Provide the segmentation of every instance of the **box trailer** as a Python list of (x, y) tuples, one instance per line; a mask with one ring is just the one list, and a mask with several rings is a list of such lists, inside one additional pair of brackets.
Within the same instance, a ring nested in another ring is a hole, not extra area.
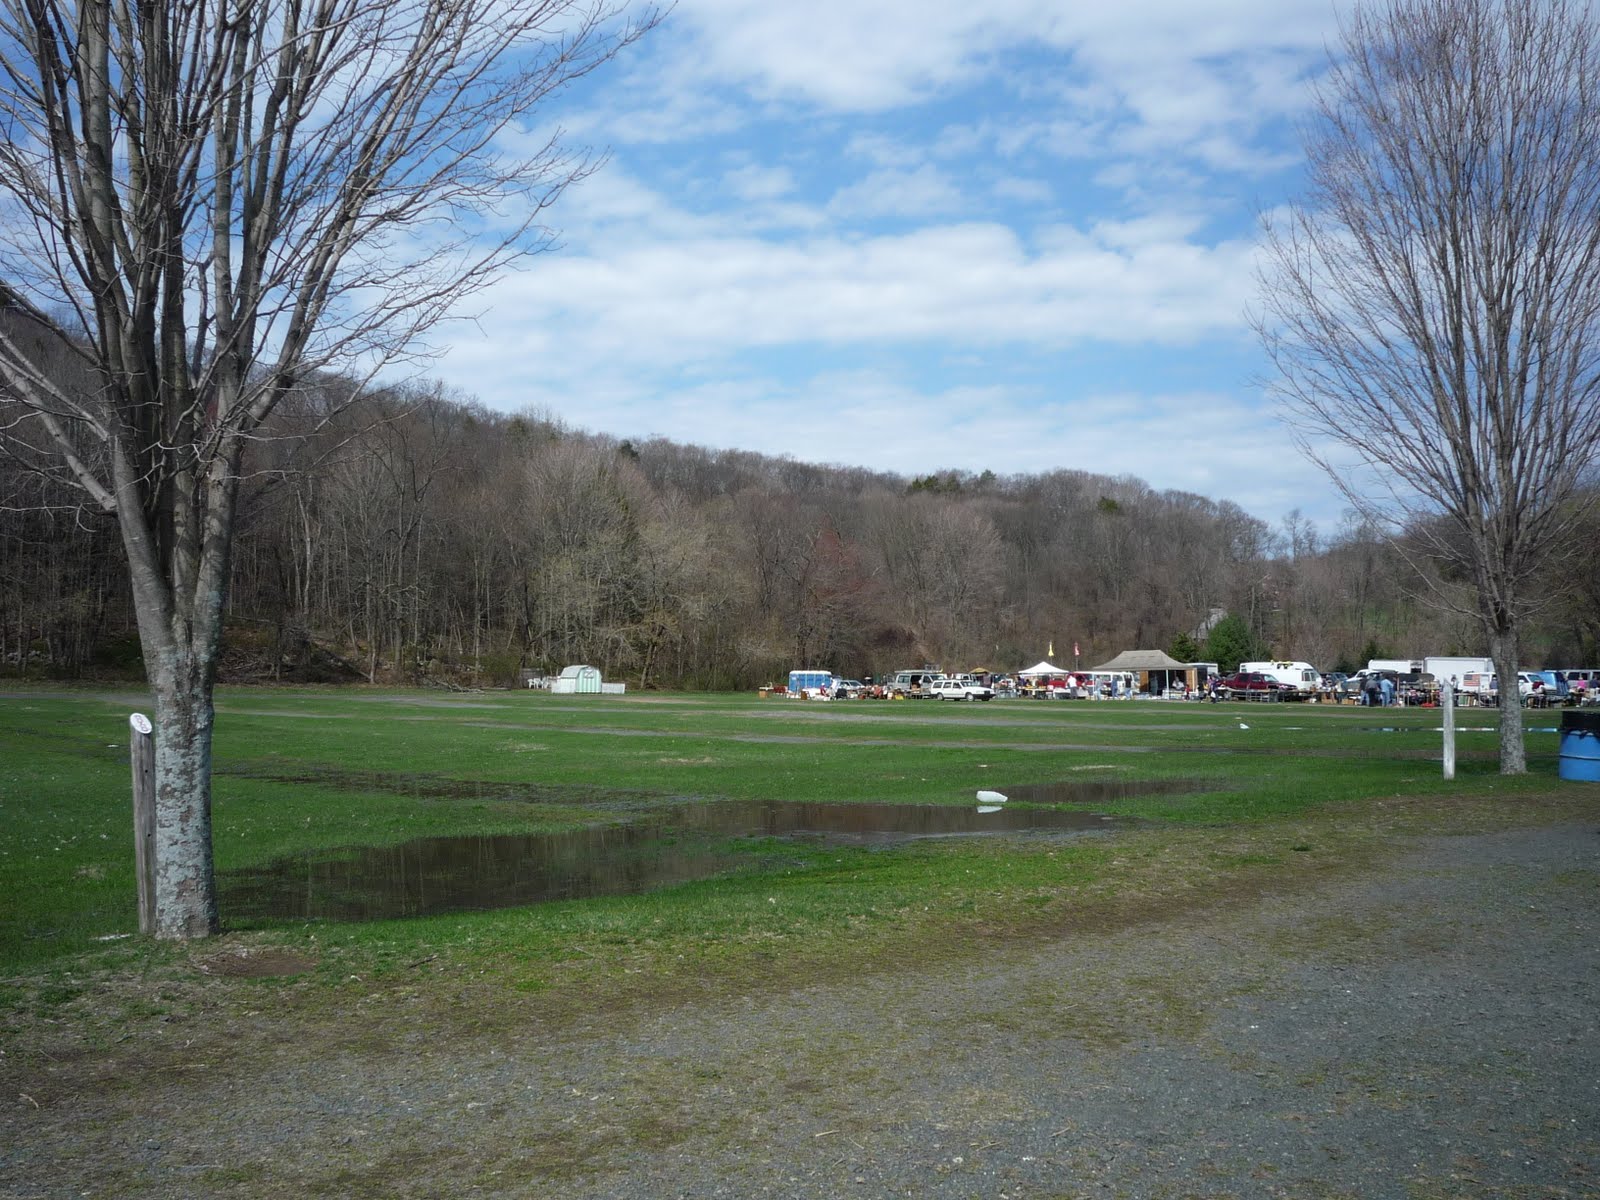
[(1414, 676), (1422, 672), (1423, 664), (1421, 660), (1377, 659), (1369, 660), (1364, 673), (1387, 673), (1399, 676)]
[(1464, 688), (1464, 681), (1468, 675), (1494, 675), (1495, 669), (1492, 659), (1478, 656), (1427, 656), (1423, 661), (1423, 670), (1441, 684), (1448, 682), (1458, 689)]
[(830, 670), (814, 669), (800, 669), (789, 672), (787, 689), (790, 695), (805, 698), (831, 698), (834, 688), (834, 675)]

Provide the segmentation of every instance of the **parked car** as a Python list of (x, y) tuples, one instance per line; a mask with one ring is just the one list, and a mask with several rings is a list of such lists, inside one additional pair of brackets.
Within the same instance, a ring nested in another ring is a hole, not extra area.
[(1350, 677), (1346, 672), (1323, 672), (1321, 679), (1322, 687), (1326, 690), (1337, 691)]
[(1553, 670), (1519, 672), (1519, 686), (1525, 703), (1541, 706), (1560, 706), (1566, 703), (1570, 688), (1564, 676)]
[(1229, 698), (1260, 699), (1280, 699), (1294, 692), (1295, 688), (1261, 672), (1238, 672), (1219, 681), (1219, 689)]
[(941, 671), (931, 668), (919, 670), (901, 670), (885, 681), (885, 692), (891, 696), (901, 696), (913, 699), (928, 698), (931, 694), (929, 687), (932, 681), (944, 677)]
[(970, 679), (955, 677), (948, 677), (935, 680), (929, 685), (929, 696), (942, 700), (951, 699), (960, 701), (991, 700), (994, 696), (994, 689)]
[(834, 698), (843, 698), (856, 699), (861, 698), (867, 693), (867, 687), (862, 681), (850, 679), (837, 679), (834, 685)]

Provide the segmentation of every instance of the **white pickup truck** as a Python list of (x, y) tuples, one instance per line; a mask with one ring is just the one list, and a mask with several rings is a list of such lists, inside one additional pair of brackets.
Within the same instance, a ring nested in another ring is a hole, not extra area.
[(994, 695), (993, 689), (974, 680), (957, 677), (945, 677), (933, 681), (927, 685), (929, 697), (937, 699), (972, 700), (990, 701)]

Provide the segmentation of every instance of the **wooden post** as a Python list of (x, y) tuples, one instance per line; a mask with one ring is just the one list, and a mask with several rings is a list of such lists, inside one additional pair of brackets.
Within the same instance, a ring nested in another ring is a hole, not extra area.
[(132, 770), (135, 851), (140, 934), (151, 935), (155, 932), (154, 847), (156, 824), (154, 770), (154, 741), (151, 722), (144, 714), (135, 713), (130, 716), (130, 750)]
[(1443, 716), (1443, 779), (1450, 780), (1455, 779), (1456, 755), (1454, 709), (1454, 687), (1448, 679), (1441, 683), (1440, 693)]

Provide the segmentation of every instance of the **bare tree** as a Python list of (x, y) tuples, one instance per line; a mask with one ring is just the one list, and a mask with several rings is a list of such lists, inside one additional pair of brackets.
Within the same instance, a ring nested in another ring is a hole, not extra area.
[[(77, 486), (120, 522), (157, 721), (156, 934), (195, 937), (216, 930), (210, 819), (212, 689), (241, 470), (248, 445), (279, 401), (314, 369), (375, 371), (510, 263), (549, 244), (539, 214), (596, 162), (529, 135), (520, 123), (554, 92), (603, 64), (657, 20), (654, 10), (631, 22), (601, 0), (0, 0), (0, 243), (6, 252), (2, 301), (26, 316), (30, 337), (0, 334), (0, 376), (10, 393), (5, 435), (12, 454)], [(63, 388), (35, 342), (79, 359), (93, 385), (79, 391)]]
[[(1526, 771), (1521, 714), (1515, 702), (1520, 632), (1536, 601), (1528, 581), (1565, 543), (1584, 507), (1583, 486), (1600, 458), (1600, 50), (1589, 6), (1576, 0), (1391, 0), (1358, 10), (1344, 28), (1344, 49), (1318, 90), (1315, 118), (1306, 135), (1310, 193), (1281, 219), (1269, 221), (1260, 331), (1278, 370), (1280, 390), (1305, 445), (1364, 515), (1421, 536), (1429, 555), (1472, 580), (1476, 612), (1509, 702), (1501, 720), (1500, 767), (1508, 775)], [(1362, 464), (1341, 472), (1330, 461), (1336, 445)]]

